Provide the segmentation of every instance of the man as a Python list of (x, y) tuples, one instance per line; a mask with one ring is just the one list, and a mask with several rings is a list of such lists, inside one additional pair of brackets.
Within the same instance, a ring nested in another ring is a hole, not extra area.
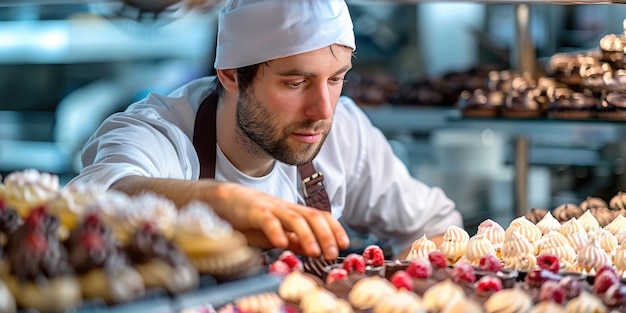
[[(344, 0), (229, 0), (220, 12), (215, 66), (218, 76), (195, 80), (166, 96), (153, 94), (107, 119), (87, 143), (83, 151), (84, 170), (73, 182), (96, 182), (132, 194), (147, 190), (154, 191), (172, 199), (179, 206), (195, 199), (209, 203), (219, 215), (245, 234), (251, 244), (263, 247), (288, 248), (309, 256), (323, 255), (331, 259), (348, 246), (348, 239), (337, 218), (356, 230), (369, 231), (382, 240), (391, 240), (394, 253), (400, 256), (407, 254), (411, 242), (425, 234), (437, 242), (449, 225), (462, 225), (461, 218), (454, 205), (440, 189), (429, 187), (411, 177), (403, 163), (395, 156), (383, 134), (373, 126), (351, 99), (340, 97), (345, 76), (352, 66), (351, 60), (356, 47), (351, 19)], [(305, 204), (323, 209), (318, 210), (303, 206)]]

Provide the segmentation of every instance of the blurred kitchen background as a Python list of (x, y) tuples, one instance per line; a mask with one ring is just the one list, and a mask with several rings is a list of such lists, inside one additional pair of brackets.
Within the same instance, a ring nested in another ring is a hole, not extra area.
[[(455, 115), (455, 93), (434, 94), (437, 89), (449, 90), (460, 81), (473, 78), (492, 69), (516, 69), (519, 46), (516, 19), (520, 4), (489, 4), (465, 2), (349, 1), (357, 35), (357, 53), (345, 93), (353, 96), (385, 133), (413, 175), (429, 183), (441, 186), (456, 201), (468, 224), (490, 217), (503, 222), (512, 218), (520, 190), (516, 188), (521, 156), (525, 168), (525, 206), (550, 209), (562, 203), (579, 203), (587, 196), (599, 196), (607, 201), (620, 190), (626, 190), (624, 164), (626, 131), (620, 123), (599, 121), (511, 120), (465, 120)], [(79, 154), (83, 144), (104, 118), (152, 92), (167, 93), (192, 79), (213, 73), (217, 9), (187, 11), (176, 4), (165, 8), (157, 14), (140, 10), (120, 1), (0, 1), (0, 174), (28, 168), (58, 174), (64, 184), (81, 169)], [(529, 27), (539, 72), (549, 57), (556, 52), (596, 50), (600, 37), (611, 33), (622, 34), (626, 5), (617, 4), (578, 5), (534, 4), (529, 6)], [(525, 143), (528, 155), (519, 154), (519, 145)]]

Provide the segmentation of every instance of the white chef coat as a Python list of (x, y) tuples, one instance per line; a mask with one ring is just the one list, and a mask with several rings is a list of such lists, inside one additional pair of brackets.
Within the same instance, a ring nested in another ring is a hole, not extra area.
[[(431, 236), (443, 233), (449, 225), (463, 226), (461, 216), (452, 202), (440, 188), (428, 186), (412, 177), (404, 164), (395, 155), (389, 143), (380, 130), (373, 126), (362, 110), (349, 97), (340, 97), (330, 133), (314, 162), (315, 169), (323, 173), (325, 186), (331, 203), (333, 215), (355, 230), (363, 232), (371, 232), (381, 240), (390, 240), (394, 253), (401, 251), (424, 234)], [(132, 104), (123, 112), (117, 113), (107, 118), (86, 144), (82, 153), (83, 171), (69, 183), (97, 183), (108, 187), (120, 178), (131, 175), (192, 180), (198, 179), (200, 172), (199, 160), (192, 142), (196, 114), (200, 104), (209, 93), (214, 77), (205, 77), (190, 82), (168, 95), (150, 94), (144, 99)], [(301, 180), (295, 167), (277, 161), (270, 173), (262, 177), (251, 177), (244, 174), (232, 165), (218, 147), (216, 158), (216, 180), (236, 182), (263, 191), (291, 202), (304, 203)]]

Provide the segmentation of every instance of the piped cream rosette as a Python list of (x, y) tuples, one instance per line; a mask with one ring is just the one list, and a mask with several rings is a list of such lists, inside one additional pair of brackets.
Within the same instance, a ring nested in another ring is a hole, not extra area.
[(502, 252), (502, 260), (505, 268), (523, 271), (528, 271), (536, 266), (535, 247), (526, 237), (514, 231), (512, 233), (508, 234), (503, 245)]
[(486, 219), (478, 225), (477, 230), (477, 235), (481, 234), (492, 243), (493, 246), (496, 251), (496, 256), (501, 259), (501, 251), (505, 238), (505, 231), (501, 225), (494, 221), (490, 219)]
[(59, 179), (57, 175), (40, 172), (34, 169), (27, 169), (27, 170), (12, 172), (4, 179), (4, 189), (6, 205), (16, 210), (22, 218), (27, 217), (30, 211), (44, 204), (51, 199), (54, 198), (59, 190)]
[(469, 239), (466, 247), (465, 258), (470, 264), (475, 265), (479, 265), (481, 258), (489, 254), (496, 256), (496, 251), (492, 243), (486, 238), (484, 234), (477, 234)]
[(522, 216), (513, 220), (507, 228), (505, 232), (505, 240), (507, 240), (513, 232), (515, 232), (524, 237), (531, 243), (533, 247), (533, 251), (529, 253), (536, 255), (538, 252), (538, 242), (542, 235), (542, 231), (534, 224), (524, 216)]
[(437, 249), (436, 244), (432, 241), (424, 234), (423, 236), (413, 242), (409, 253), (407, 256), (406, 260), (413, 260), (422, 258), (423, 259), (428, 259), (429, 253)]
[(575, 262), (576, 258), (576, 252), (573, 247), (569, 243), (567, 238), (560, 233), (553, 230), (548, 233), (544, 235), (540, 241), (539, 248), (539, 255), (554, 255), (559, 258), (559, 262), (563, 270), (567, 269), (570, 266)]
[(103, 196), (99, 197), (89, 210), (94, 210), (102, 217), (103, 221), (109, 225), (113, 231), (119, 244), (124, 247), (128, 242), (132, 234), (146, 223), (150, 223), (157, 227), (165, 237), (169, 239), (173, 237), (176, 221), (178, 215), (176, 207), (174, 203), (168, 199), (153, 193), (143, 193), (136, 196), (130, 197), (122, 193), (114, 191), (107, 191)]
[(451, 225), (447, 229), (443, 236), (443, 240), (439, 249), (446, 257), (449, 264), (452, 265), (456, 263), (465, 253), (466, 247), (469, 240), (469, 234), (464, 229), (457, 226)]
[(61, 188), (54, 198), (48, 201), (46, 205), (49, 213), (57, 216), (62, 227), (69, 231), (75, 228), (89, 210), (90, 206), (106, 193), (106, 190), (100, 186), (84, 184), (73, 184)]
[(558, 231), (561, 227), (561, 223), (550, 213), (552, 212), (547, 212), (544, 216), (536, 225), (541, 231), (543, 235), (547, 234), (551, 231)]
[(195, 201), (180, 209), (177, 221), (173, 241), (189, 258), (196, 268), (202, 273), (224, 278), (246, 273), (259, 265), (261, 258), (257, 251), (248, 246), (245, 236), (241, 233), (233, 229), (231, 225), (217, 216), (208, 204)]
[(606, 265), (611, 265), (612, 261), (609, 255), (600, 247), (599, 242), (596, 241), (596, 238), (592, 237), (582, 249), (578, 253), (576, 262), (573, 266), (573, 270), (587, 274), (594, 275), (602, 267)]

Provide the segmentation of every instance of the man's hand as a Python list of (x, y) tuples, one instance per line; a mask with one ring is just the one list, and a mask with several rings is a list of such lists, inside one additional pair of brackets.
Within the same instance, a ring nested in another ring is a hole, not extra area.
[(329, 213), (312, 208), (288, 202), (255, 189), (238, 184), (227, 182), (219, 182), (208, 179), (194, 181), (134, 176), (127, 176), (114, 183), (112, 188), (133, 195), (145, 191), (151, 191), (170, 199), (180, 208), (192, 201), (201, 201), (209, 204), (220, 217), (231, 223), (234, 228), (245, 234), (250, 244), (263, 248), (275, 247), (289, 249), (296, 253), (308, 256), (317, 256), (321, 254), (328, 259), (337, 258), (339, 249), (349, 248), (349, 238), (340, 223)]
[(341, 224), (328, 212), (288, 202), (253, 189), (232, 183), (219, 183), (217, 190), (218, 201), (210, 203), (218, 215), (231, 223), (235, 229), (242, 231), (247, 237), (250, 244), (265, 248), (273, 247), (284, 248), (309, 256), (319, 256), (321, 252), (325, 258), (332, 259), (337, 257), (340, 249), (346, 249), (349, 245), (349, 239)]

